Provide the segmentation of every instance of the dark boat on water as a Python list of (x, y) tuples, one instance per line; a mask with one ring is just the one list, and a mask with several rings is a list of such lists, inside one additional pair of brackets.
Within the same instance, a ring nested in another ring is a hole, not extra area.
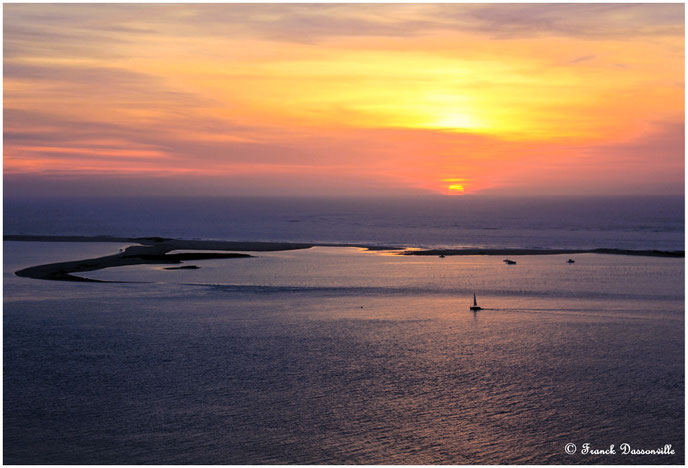
[(477, 302), (475, 292), (474, 294), (474, 302), (473, 306), (470, 307), (470, 310), (475, 311), (482, 310), (482, 308), (481, 307), (477, 305)]

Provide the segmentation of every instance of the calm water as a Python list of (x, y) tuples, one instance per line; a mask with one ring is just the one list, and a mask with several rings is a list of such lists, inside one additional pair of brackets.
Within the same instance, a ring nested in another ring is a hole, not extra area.
[(361, 199), (310, 199), (172, 198), (18, 200), (5, 197), (4, 233), (9, 234), (154, 236), (233, 240), (263, 240), (305, 242), (332, 242), (435, 247), (606, 248), (684, 250), (684, 197), (566, 198), (532, 199), (449, 197), (407, 200)]
[[(136, 266), (88, 273), (91, 278), (134, 281), (138, 283), (78, 284), (32, 280), (11, 275), (19, 268), (46, 262), (116, 253), (120, 244), (100, 244), (4, 242), (4, 463), (232, 463), (479, 463), (684, 463), (684, 259), (581, 255), (569, 266), (562, 256), (517, 256), (518, 265), (505, 266), (499, 257), (400, 257), (348, 248), (317, 248), (301, 251), (261, 253), (255, 258), (196, 262), (202, 269), (167, 271), (158, 266)], [(565, 455), (564, 445), (588, 443), (598, 449), (627, 442), (634, 448), (658, 448), (672, 443), (676, 456), (603, 456)], [(485, 310), (475, 314), (467, 310), (474, 290)]]

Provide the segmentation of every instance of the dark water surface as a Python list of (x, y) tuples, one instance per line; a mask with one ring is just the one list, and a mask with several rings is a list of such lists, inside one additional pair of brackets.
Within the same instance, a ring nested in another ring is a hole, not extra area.
[[(81, 258), (118, 251), (116, 244), (65, 244), (5, 242), (4, 304), (4, 463), (118, 464), (405, 463), (417, 464), (570, 463), (684, 463), (684, 260), (580, 254), (572, 266), (562, 256), (518, 257), (518, 265), (506, 266), (496, 257), (421, 258), (392, 256), (350, 249), (323, 248), (277, 253), (260, 253), (258, 258), (199, 262), (200, 271), (168, 271), (148, 265), (91, 272), (90, 278), (141, 281), (149, 283), (71, 284), (14, 277), (11, 272), (41, 259)], [(595, 449), (628, 443), (634, 448), (652, 449), (672, 444), (676, 455), (616, 456), (566, 455), (564, 445), (589, 442)], [(485, 310), (475, 314), (467, 310), (474, 290)]]
[(501, 198), (467, 197), (433, 197), (413, 199), (150, 198), (4, 199), (4, 230), (6, 234), (61, 235), (160, 236), (190, 239), (194, 238), (228, 240), (354, 243), (427, 247), (550, 248), (584, 249), (605, 248), (676, 250), (684, 250), (684, 197), (605, 197)]

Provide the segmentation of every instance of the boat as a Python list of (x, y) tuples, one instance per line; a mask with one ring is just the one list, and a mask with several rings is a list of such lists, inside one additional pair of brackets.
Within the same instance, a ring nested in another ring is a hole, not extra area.
[(482, 308), (481, 307), (477, 305), (477, 302), (475, 292), (474, 294), (474, 302), (473, 306), (470, 307), (470, 310), (475, 311), (482, 310)]
[(503, 259), (503, 262), (509, 265), (513, 265), (517, 263), (518, 262), (509, 259), (505, 259), (504, 261)]
[(572, 259), (568, 259), (566, 263), (571, 264), (572, 264), (576, 262)]

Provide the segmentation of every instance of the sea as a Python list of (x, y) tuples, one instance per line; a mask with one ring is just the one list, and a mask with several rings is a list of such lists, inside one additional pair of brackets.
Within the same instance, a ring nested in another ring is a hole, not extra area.
[(460, 197), (319, 199), (294, 198), (106, 198), (4, 199), (4, 230), (5, 234), (156, 236), (189, 239), (306, 242), (321, 242), (418, 247), (550, 248), (602, 248), (684, 250), (684, 197), (615, 197), (497, 198), (464, 196)]
[[(679, 464), (685, 463), (684, 258), (592, 254), (511, 256), (516, 265), (506, 265), (501, 256), (409, 256), (386, 250), (366, 250), (359, 245), (417, 248), (474, 248), (684, 250), (684, 197), (470, 198), (464, 197), (410, 199), (160, 198), (4, 199), (4, 235), (159, 236), (176, 238), (329, 243), (345, 245), (287, 251), (251, 253), (254, 257), (195, 261), (198, 270), (165, 270), (163, 265), (137, 265), (82, 273), (102, 283), (72, 283), (16, 277), (14, 272), (25, 267), (113, 254), (131, 244), (119, 242), (3, 242), (3, 462), (9, 464)], [(483, 311), (470, 311), (474, 293)]]

